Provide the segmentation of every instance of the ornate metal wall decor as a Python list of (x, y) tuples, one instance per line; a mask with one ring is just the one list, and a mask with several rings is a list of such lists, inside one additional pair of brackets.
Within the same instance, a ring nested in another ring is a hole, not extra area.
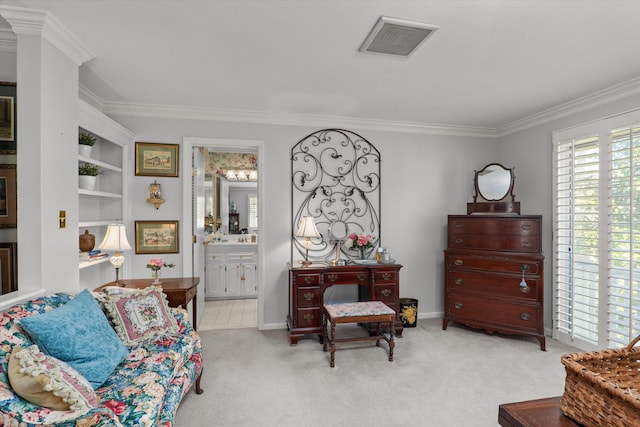
[(338, 129), (326, 129), (312, 133), (301, 140), (291, 149), (292, 185), (292, 263), (304, 258), (305, 242), (294, 236), (301, 218), (307, 214), (313, 217), (321, 237), (312, 239), (309, 251), (309, 260), (316, 262), (324, 262), (332, 264), (340, 264), (348, 260), (360, 258), (358, 250), (349, 250), (342, 243), (350, 233), (373, 235), (373, 246), (365, 250), (368, 258), (380, 243), (380, 155), (378, 150), (362, 136), (346, 130)]

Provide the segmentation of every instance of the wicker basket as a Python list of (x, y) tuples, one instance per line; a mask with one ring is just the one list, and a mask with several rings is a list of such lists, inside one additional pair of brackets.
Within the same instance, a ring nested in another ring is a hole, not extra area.
[(570, 418), (587, 427), (640, 427), (640, 348), (634, 348), (640, 337), (639, 335), (624, 349), (610, 349), (601, 351), (577, 353), (562, 356), (561, 361), (565, 367), (566, 373), (565, 389), (561, 401), (561, 409)]

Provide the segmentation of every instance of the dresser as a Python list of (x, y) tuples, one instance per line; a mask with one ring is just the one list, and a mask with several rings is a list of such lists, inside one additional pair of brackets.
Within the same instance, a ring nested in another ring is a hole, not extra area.
[(541, 215), (511, 215), (507, 216), (485, 215), (449, 215), (448, 220), (448, 246), (444, 253), (445, 276), (445, 303), (443, 326), (445, 330), (451, 321), (492, 332), (534, 336), (539, 340), (541, 350), (545, 351), (545, 342), (543, 318), (544, 264), (541, 242)]
[(308, 267), (293, 267), (289, 269), (289, 313), (287, 317), (290, 344), (295, 345), (301, 337), (306, 335), (317, 334), (320, 339), (322, 335), (322, 310), (325, 290), (333, 286), (342, 285), (358, 285), (358, 300), (363, 301), (381, 301), (391, 308), (396, 312), (395, 329), (395, 336), (402, 336), (403, 326), (398, 316), (399, 306), (399, 272), (403, 265), (395, 264), (379, 264), (359, 265), (352, 265), (338, 266), (312, 265)]

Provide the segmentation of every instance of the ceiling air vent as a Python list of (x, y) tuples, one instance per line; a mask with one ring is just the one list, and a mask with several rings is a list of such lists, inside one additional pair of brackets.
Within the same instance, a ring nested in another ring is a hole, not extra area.
[(382, 16), (378, 20), (361, 46), (359, 50), (363, 52), (394, 55), (407, 57), (422, 43), (439, 28), (438, 26), (411, 21)]

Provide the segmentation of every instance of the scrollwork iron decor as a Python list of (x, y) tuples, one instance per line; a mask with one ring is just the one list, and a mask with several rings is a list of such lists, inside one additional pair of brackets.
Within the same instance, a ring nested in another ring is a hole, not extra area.
[(350, 233), (373, 235), (373, 246), (367, 249), (366, 254), (368, 258), (380, 243), (380, 153), (371, 143), (361, 136), (350, 131), (339, 129), (326, 129), (312, 133), (301, 140), (291, 149), (292, 185), (292, 263), (297, 255), (304, 256), (305, 250), (304, 242), (295, 238), (295, 232), (302, 216), (309, 215), (314, 218), (320, 237), (311, 239), (311, 245), (309, 249), (309, 259), (316, 262), (320, 261), (335, 264), (340, 260), (348, 260), (361, 257), (358, 251), (350, 251), (341, 244)]

